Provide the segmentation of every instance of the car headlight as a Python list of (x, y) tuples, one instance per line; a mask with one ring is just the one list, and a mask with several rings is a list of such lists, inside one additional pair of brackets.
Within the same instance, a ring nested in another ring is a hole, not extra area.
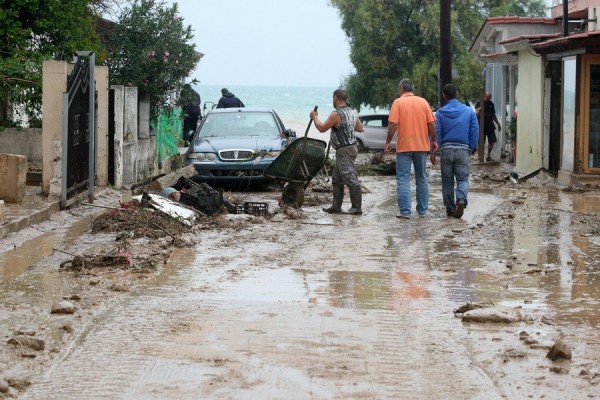
[(189, 156), (190, 159), (195, 159), (199, 161), (209, 160), (210, 161), (216, 160), (217, 156), (215, 153), (191, 153)]

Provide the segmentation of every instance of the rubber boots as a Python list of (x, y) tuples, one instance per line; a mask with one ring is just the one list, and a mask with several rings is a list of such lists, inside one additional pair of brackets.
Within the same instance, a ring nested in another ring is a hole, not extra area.
[(352, 206), (347, 212), (348, 214), (357, 215), (362, 215), (362, 208), (361, 210), (362, 203), (362, 197), (361, 186), (359, 185), (357, 186), (349, 186), (349, 190)]
[(341, 207), (343, 202), (344, 194), (344, 184), (334, 184), (332, 189), (333, 197), (333, 202), (331, 207), (322, 209), (323, 211), (331, 214), (336, 213), (342, 213), (342, 209)]

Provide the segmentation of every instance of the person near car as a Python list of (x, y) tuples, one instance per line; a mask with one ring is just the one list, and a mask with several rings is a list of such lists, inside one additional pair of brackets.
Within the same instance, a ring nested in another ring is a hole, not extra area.
[(200, 110), (201, 98), (199, 94), (192, 88), (190, 84), (185, 84), (182, 89), (180, 102), (183, 113), (183, 140), (187, 146), (188, 141), (196, 130), (198, 121), (200, 117)]
[[(497, 137), (495, 133), (496, 124), (500, 133), (501, 126), (496, 115), (495, 107), (491, 99), (492, 94), (489, 92), (485, 92), (483, 106), (484, 134), (488, 143), (488, 147), (486, 161), (493, 162), (494, 160), (491, 155), (494, 145), (497, 141)], [(480, 102), (478, 101), (475, 105), (475, 111), (477, 116), (479, 117), (481, 111)]]
[(409, 79), (402, 79), (399, 84), (399, 96), (393, 103), (389, 115), (389, 122), (384, 153), (388, 154), (391, 150), (391, 140), (397, 132), (396, 155), (397, 203), (400, 211), (398, 218), (409, 219), (411, 215), (411, 191), (410, 187), (411, 165), (413, 165), (415, 173), (417, 212), (420, 217), (426, 216), (429, 203), (429, 186), (426, 174), (427, 153), (437, 151), (437, 141), (435, 127), (435, 117), (429, 104), (424, 98), (415, 95), (413, 82)]
[[(447, 215), (457, 218), (461, 218), (468, 203), (467, 197), (468, 193), (470, 169), (470, 155), (474, 153), (478, 145), (479, 129), (477, 118), (473, 109), (461, 103), (456, 98), (458, 89), (452, 84), (448, 84), (443, 87), (442, 96), (446, 104), (436, 111), (436, 134), (439, 147), (442, 182), (442, 196)], [(436, 153), (432, 152), (431, 158), (434, 165)], [(454, 185), (456, 179), (456, 188)]]
[(347, 210), (348, 214), (358, 215), (362, 214), (362, 192), (355, 163), (358, 153), (357, 141), (355, 135), (355, 131), (362, 132), (364, 128), (356, 112), (348, 105), (348, 91), (340, 88), (333, 91), (333, 104), (334, 110), (323, 123), (320, 119), (317, 111), (311, 111), (310, 117), (318, 131), (323, 133), (330, 130), (330, 142), (335, 151), (336, 161), (332, 174), (333, 196), (332, 206), (322, 210), (328, 213), (342, 213), (342, 206), (346, 184), (349, 188), (351, 207)]
[(235, 108), (246, 107), (242, 101), (226, 88), (222, 88), (221, 91), (222, 96), (218, 102), (217, 108)]

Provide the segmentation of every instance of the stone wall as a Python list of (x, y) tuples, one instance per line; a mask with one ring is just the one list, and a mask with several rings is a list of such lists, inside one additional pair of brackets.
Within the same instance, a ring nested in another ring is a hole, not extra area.
[(6, 128), (1, 130), (0, 131), (0, 148), (3, 154), (11, 154), (27, 156), (28, 162), (41, 170), (42, 162), (42, 128), (28, 128), (24, 129), (14, 128)]

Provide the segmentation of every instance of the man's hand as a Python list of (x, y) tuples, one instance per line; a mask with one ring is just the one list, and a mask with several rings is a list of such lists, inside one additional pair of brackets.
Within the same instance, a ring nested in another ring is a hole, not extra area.
[(391, 143), (387, 143), (385, 144), (384, 153), (386, 154), (390, 153), (391, 149)]
[(432, 152), (431, 154), (430, 152), (430, 160), (433, 166), (437, 165), (436, 164), (436, 153)]
[(318, 116), (318, 112), (316, 111), (311, 111), (310, 114), (310, 119), (314, 120), (315, 117)]
[(438, 150), (438, 146), (439, 147), (437, 142), (431, 142), (430, 145), (430, 152), (432, 153), (434, 153)]

